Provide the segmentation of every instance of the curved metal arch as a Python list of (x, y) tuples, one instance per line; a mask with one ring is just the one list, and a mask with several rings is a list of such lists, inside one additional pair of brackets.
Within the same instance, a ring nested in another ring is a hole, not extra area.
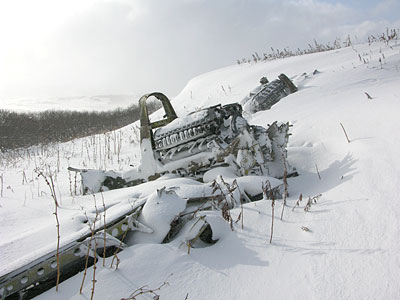
[[(152, 134), (152, 129), (164, 126), (168, 124), (178, 117), (170, 101), (167, 96), (162, 93), (158, 92), (154, 92), (147, 94), (143, 95), (139, 100), (140, 114), (140, 141), (147, 138), (152, 140), (153, 145)], [(151, 123), (150, 121), (146, 103), (149, 97), (153, 96), (162, 103), (165, 112), (164, 119)]]

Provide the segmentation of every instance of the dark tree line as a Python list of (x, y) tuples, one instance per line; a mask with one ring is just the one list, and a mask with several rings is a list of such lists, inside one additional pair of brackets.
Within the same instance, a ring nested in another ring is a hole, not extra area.
[[(139, 119), (140, 115), (140, 111), (138, 105), (133, 105), (127, 108), (101, 112), (63, 111), (48, 110), (48, 111), (32, 113), (23, 113), (0, 109), (0, 151), (41, 144), (47, 144), (57, 142), (65, 142), (77, 138), (105, 132), (117, 129), (125, 126)], [(149, 102), (148, 107), (150, 112), (154, 111), (160, 107), (157, 102)]]

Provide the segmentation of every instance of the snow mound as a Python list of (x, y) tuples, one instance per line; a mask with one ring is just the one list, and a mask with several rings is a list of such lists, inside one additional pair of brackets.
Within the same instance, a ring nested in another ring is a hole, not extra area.
[(136, 232), (133, 236), (133, 238), (128, 241), (128, 244), (151, 243), (161, 243), (171, 228), (170, 224), (186, 207), (186, 201), (179, 197), (173, 189), (161, 188), (149, 196), (143, 208), (139, 218), (139, 222), (153, 229), (154, 233), (150, 234)]

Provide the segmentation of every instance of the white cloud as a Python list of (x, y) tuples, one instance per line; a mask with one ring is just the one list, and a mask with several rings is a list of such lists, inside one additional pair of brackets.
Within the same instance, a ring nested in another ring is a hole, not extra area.
[(12, 0), (0, 1), (0, 33), (2, 37), (0, 53), (0, 99), (7, 97), (90, 95), (108, 93), (138, 93), (160, 90), (172, 95), (177, 94), (191, 77), (197, 74), (223, 66), (235, 63), (236, 58), (247, 57), (253, 52), (269, 51), (270, 47), (280, 48), (288, 46), (292, 48), (304, 47), (315, 38), (321, 42), (333, 41), (335, 37), (356, 34), (360, 40), (367, 35), (395, 23), (383, 20), (364, 19), (358, 10), (344, 5), (312, 0), (284, 1), (264, 0), (217, 0), (213, 1), (195, 0), (158, 1), (152, 0), (73, 0), (67, 1), (45, 0)]
[(385, 0), (377, 3), (376, 7), (374, 8), (373, 13), (377, 15), (384, 14), (394, 10), (397, 10), (397, 13), (400, 6), (400, 4), (398, 0)]

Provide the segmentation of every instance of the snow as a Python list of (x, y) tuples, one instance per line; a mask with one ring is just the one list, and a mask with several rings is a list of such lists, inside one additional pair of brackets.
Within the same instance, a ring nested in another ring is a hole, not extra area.
[[(4, 98), (0, 99), (2, 105), (2, 109), (6, 109), (15, 111), (30, 112), (36, 112), (48, 110), (65, 110), (88, 111), (107, 111), (119, 108), (128, 107), (134, 103), (136, 104), (141, 95), (133, 94), (128, 95), (109, 95), (87, 96), (55, 97), (29, 98), (28, 97), (22, 98)], [(68, 105), (64, 105), (67, 101)]]
[(268, 180), (272, 189), (273, 189), (284, 183), (280, 180), (272, 177), (266, 176), (252, 176), (252, 175), (240, 177), (237, 176), (233, 167), (229, 166), (230, 167), (220, 167), (214, 168), (206, 172), (203, 176), (203, 182), (211, 182), (218, 179), (222, 177), (224, 181), (232, 185), (235, 180), (236, 180), (241, 192), (245, 192), (251, 196), (255, 196), (261, 193), (263, 184), (264, 186)]
[(143, 224), (146, 225), (154, 230), (153, 234), (139, 233), (134, 234), (132, 240), (127, 242), (130, 244), (149, 243), (161, 243), (170, 230), (170, 223), (182, 212), (183, 212), (186, 206), (186, 201), (179, 197), (174, 190), (160, 189), (150, 195), (147, 200), (139, 217), (138, 221)]
[[(221, 217), (221, 211), (200, 212), (212, 226), (216, 244), (203, 248), (193, 248), (188, 255), (183, 231), (171, 243), (159, 244), (160, 238), (141, 244), (133, 244), (119, 254), (121, 262), (117, 270), (99, 264), (96, 273), (95, 299), (120, 299), (128, 296), (139, 287), (158, 288), (165, 280), (169, 282), (158, 293), (164, 299), (213, 299), (400, 299), (400, 207), (397, 202), (400, 192), (400, 146), (398, 114), (400, 110), (400, 45), (393, 41), (388, 47), (383, 43), (363, 44), (332, 51), (253, 64), (235, 65), (195, 77), (172, 102), (179, 116), (211, 105), (238, 102), (257, 86), (262, 75), (272, 79), (283, 73), (293, 79), (299, 91), (284, 98), (267, 111), (258, 112), (247, 117), (251, 124), (265, 126), (277, 120), (292, 124), (288, 147), (288, 162), (298, 170), (299, 176), (288, 178), (289, 196), (281, 222), (282, 199), (276, 199), (273, 238), (269, 244), (272, 208), (270, 199), (243, 204), (243, 229), (240, 221), (233, 223), (234, 231)], [(4, 180), (2, 196), (0, 200), (0, 275), (56, 248), (56, 232), (53, 201), (46, 183), (32, 170), (50, 166), (57, 188), (62, 245), (87, 232), (86, 217), (93, 219), (95, 215), (94, 198), (98, 207), (102, 207), (102, 195), (74, 195), (74, 174), (66, 171), (67, 166), (103, 169), (128, 170), (130, 164), (137, 165), (140, 159), (136, 125), (130, 125), (110, 135), (122, 136), (121, 152), (112, 150), (119, 139), (112, 139), (108, 148), (105, 134), (43, 148), (35, 147), (18, 155), (2, 154), (0, 174)], [(229, 169), (217, 169), (204, 174), (205, 184), (171, 175), (135, 187), (103, 192), (107, 219), (125, 213), (136, 204), (148, 201), (149, 208), (156, 205), (156, 189), (174, 189), (174, 205), (160, 204), (169, 214), (158, 226), (150, 216), (161, 211), (151, 209), (142, 216), (143, 220), (149, 217), (149, 225), (165, 230), (167, 222), (182, 209), (185, 198), (212, 195), (210, 183), (220, 175), (231, 184), (235, 177)], [(82, 295), (78, 292), (83, 274), (78, 274), (61, 284), (57, 293), (54, 288), (35, 298), (40, 300), (69, 299), (88, 299), (91, 293), (93, 268), (89, 268)], [(238, 185), (250, 193), (258, 192), (264, 178), (238, 177)], [(304, 208), (309, 197), (322, 193), (320, 199), (305, 213)], [(231, 211), (234, 222), (242, 209), (238, 208)], [(301, 192), (304, 197), (299, 207), (293, 208)], [(350, 139), (349, 144), (339, 123), (342, 123)], [(383, 53), (385, 58), (381, 69), (379, 61)], [(137, 299), (152, 299), (149, 294)], [(369, 62), (364, 65), (358, 54)], [(368, 100), (365, 91), (374, 98)]]
[(192, 125), (193, 126), (192, 124), (201, 122), (207, 115), (207, 111), (200, 111), (195, 113), (191, 113), (191, 114), (174, 120), (168, 124), (156, 130), (155, 134), (156, 136), (160, 136), (170, 131), (175, 128), (186, 128)]

